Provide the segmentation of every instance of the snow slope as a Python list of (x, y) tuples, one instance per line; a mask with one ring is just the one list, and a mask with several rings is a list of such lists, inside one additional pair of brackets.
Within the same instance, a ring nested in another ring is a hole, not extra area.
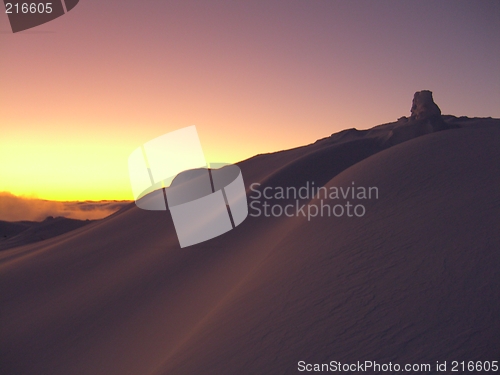
[(500, 214), (500, 128), (497, 121), (478, 120), (461, 128), (426, 134), (394, 146), (387, 140), (396, 123), (365, 131), (348, 131), (297, 149), (252, 158), (240, 164), (246, 185), (259, 181), (263, 186), (298, 186), (311, 179), (324, 186), (378, 186), (380, 199), (365, 201), (365, 217), (281, 218), (249, 217), (232, 232), (186, 249), (180, 250), (169, 212), (142, 211), (133, 206), (104, 220), (39, 243), (0, 252), (0, 362), (2, 374), (280, 374), (297, 373), (297, 361), (315, 362), (372, 360), (397, 363), (433, 363), (446, 360), (498, 360), (500, 352), (500, 235), (498, 229)]

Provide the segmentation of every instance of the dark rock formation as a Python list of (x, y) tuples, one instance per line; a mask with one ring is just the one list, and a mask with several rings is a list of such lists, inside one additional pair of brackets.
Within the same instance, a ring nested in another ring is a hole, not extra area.
[(393, 127), (385, 141), (390, 146), (424, 135), (440, 131), (456, 128), (459, 126), (445, 122), (440, 109), (433, 100), (432, 92), (428, 90), (424, 90), (415, 93), (413, 98), (410, 117), (400, 117)]
[(435, 103), (432, 96), (432, 92), (428, 90), (424, 90), (415, 93), (412, 103), (411, 112), (411, 119), (422, 120), (433, 118), (441, 117), (441, 111), (439, 107)]

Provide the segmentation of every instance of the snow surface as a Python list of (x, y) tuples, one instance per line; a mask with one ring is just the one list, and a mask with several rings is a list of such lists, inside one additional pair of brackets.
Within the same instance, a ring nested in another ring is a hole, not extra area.
[(227, 234), (185, 249), (180, 249), (169, 212), (143, 211), (133, 206), (101, 221), (45, 241), (0, 252), (0, 365), (2, 374), (166, 375), (171, 374), (296, 374), (298, 360), (310, 363), (371, 361), (399, 363), (433, 363), (437, 361), (500, 360), (500, 332), (500, 127), (497, 121), (477, 119), (460, 128), (426, 134), (394, 146), (386, 141), (395, 124), (361, 132), (352, 130), (297, 149), (258, 156), (240, 163), (247, 188), (255, 181), (265, 186), (300, 186), (306, 181), (315, 181), (318, 186), (378, 186), (380, 199), (365, 201), (365, 217), (279, 218), (251, 217)]

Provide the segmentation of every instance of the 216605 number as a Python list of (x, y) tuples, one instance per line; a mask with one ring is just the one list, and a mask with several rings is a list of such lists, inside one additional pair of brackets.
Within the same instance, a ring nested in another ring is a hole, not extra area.
[(23, 3), (21, 4), (17, 3), (6, 3), (6, 13), (9, 14), (15, 13), (17, 14), (22, 13), (26, 14), (29, 13), (33, 14), (38, 13), (40, 14), (45, 13), (52, 13), (52, 3)]
[(498, 361), (452, 361), (452, 367), (451, 371), (456, 372), (474, 372), (491, 371), (495, 372), (499, 370)]

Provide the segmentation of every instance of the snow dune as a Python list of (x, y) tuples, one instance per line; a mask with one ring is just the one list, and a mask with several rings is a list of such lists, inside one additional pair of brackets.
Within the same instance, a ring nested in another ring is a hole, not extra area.
[(378, 186), (380, 198), (363, 201), (367, 211), (364, 217), (269, 218), (251, 217), (227, 234), (185, 249), (180, 249), (169, 212), (144, 211), (133, 206), (101, 221), (45, 241), (0, 252), (0, 363), (4, 374), (157, 374), (296, 374), (299, 360), (307, 363), (372, 361), (399, 363), (433, 363), (437, 361), (497, 360), (500, 352), (500, 234), (498, 230), (500, 214), (500, 127), (497, 120), (449, 119), (462, 128), (428, 133), (401, 143), (389, 140), (397, 122), (366, 131), (350, 130), (297, 149), (254, 157), (240, 164), (247, 187), (256, 181), (265, 186), (301, 186), (306, 181), (313, 181), (319, 186)]

